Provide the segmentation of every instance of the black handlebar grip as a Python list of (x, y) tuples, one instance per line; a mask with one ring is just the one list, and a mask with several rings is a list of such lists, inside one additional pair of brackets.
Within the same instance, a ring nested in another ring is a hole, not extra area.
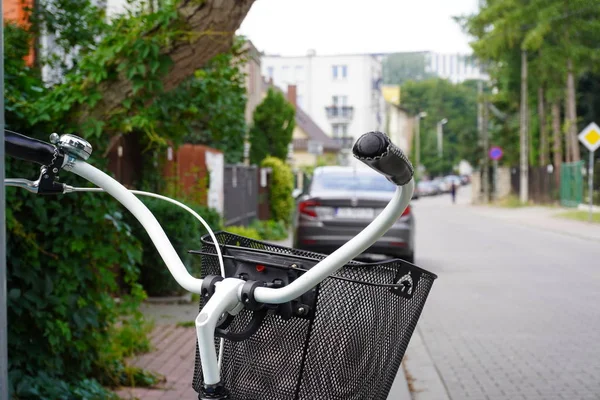
[(413, 167), (410, 162), (401, 149), (392, 143), (388, 136), (381, 132), (368, 132), (360, 137), (353, 146), (353, 153), (355, 157), (367, 165), (385, 176), (389, 180), (398, 186), (402, 186), (409, 182), (412, 178), (414, 171)]
[(25, 136), (21, 134), (4, 129), (5, 139), (5, 150), (8, 155), (19, 159), (47, 166), (52, 164), (62, 166), (62, 161), (64, 157), (61, 151), (51, 144)]

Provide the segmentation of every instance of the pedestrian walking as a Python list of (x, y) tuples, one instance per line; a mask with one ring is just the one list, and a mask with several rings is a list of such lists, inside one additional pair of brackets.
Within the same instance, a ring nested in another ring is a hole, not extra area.
[(452, 201), (454, 205), (456, 201), (456, 193), (457, 189), (456, 185), (454, 181), (452, 181), (451, 186), (451, 191)]

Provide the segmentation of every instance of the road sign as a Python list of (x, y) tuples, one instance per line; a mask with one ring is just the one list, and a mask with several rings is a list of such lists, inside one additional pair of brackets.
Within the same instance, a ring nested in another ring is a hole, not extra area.
[(489, 156), (491, 160), (497, 161), (501, 159), (503, 155), (503, 151), (500, 147), (496, 146), (492, 147), (491, 147), (489, 151)]
[(589, 198), (589, 221), (592, 222), (593, 212), (593, 184), (594, 162), (594, 151), (600, 147), (600, 128), (596, 123), (592, 122), (578, 135), (579, 140), (589, 149), (589, 168), (588, 172)]
[(590, 152), (593, 152), (600, 147), (600, 128), (596, 123), (592, 122), (578, 135), (579, 140), (587, 147)]

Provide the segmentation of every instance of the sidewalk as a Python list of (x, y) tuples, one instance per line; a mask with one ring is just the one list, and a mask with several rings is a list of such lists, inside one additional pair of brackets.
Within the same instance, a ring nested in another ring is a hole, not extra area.
[(116, 392), (122, 399), (164, 400), (197, 399), (197, 395), (191, 386), (195, 357), (195, 347), (196, 339), (194, 327), (178, 327), (174, 324), (157, 324), (152, 334), (151, 340), (155, 351), (137, 357), (132, 360), (132, 364), (165, 376), (167, 381), (152, 389), (142, 388), (123, 388)]
[[(156, 326), (151, 335), (151, 339), (154, 351), (150, 353), (141, 355), (131, 360), (132, 364), (165, 376), (166, 382), (162, 383), (155, 388), (122, 388), (116, 392), (121, 398), (129, 400), (137, 399), (166, 400), (176, 400), (197, 399), (197, 393), (192, 389), (191, 384), (194, 370), (196, 335), (195, 328), (177, 326), (177, 322), (193, 321), (198, 311), (198, 304), (144, 304), (143, 313), (157, 321)], [(401, 369), (390, 391), (389, 400), (412, 400), (404, 371)], [(415, 331), (415, 336), (419, 335)]]
[(517, 208), (507, 208), (478, 205), (470, 207), (471, 211), (483, 216), (501, 219), (514, 223), (547, 231), (551, 231), (560, 234), (577, 237), (588, 240), (596, 241), (600, 241), (600, 225), (592, 223), (585, 222), (556, 217), (556, 215), (568, 211), (573, 211), (571, 209), (556, 207), (542, 207), (538, 206)]

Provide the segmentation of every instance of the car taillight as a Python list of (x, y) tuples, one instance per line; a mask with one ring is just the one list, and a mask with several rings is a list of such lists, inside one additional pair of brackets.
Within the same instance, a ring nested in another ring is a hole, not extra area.
[(409, 204), (404, 211), (401, 216), (402, 216), (402, 217), (407, 215), (410, 214), (411, 210), (411, 208)]
[(298, 209), (300, 214), (302, 214), (313, 217), (317, 217), (317, 215), (316, 210), (313, 208), (319, 205), (318, 201), (312, 200), (307, 200), (299, 203)]

